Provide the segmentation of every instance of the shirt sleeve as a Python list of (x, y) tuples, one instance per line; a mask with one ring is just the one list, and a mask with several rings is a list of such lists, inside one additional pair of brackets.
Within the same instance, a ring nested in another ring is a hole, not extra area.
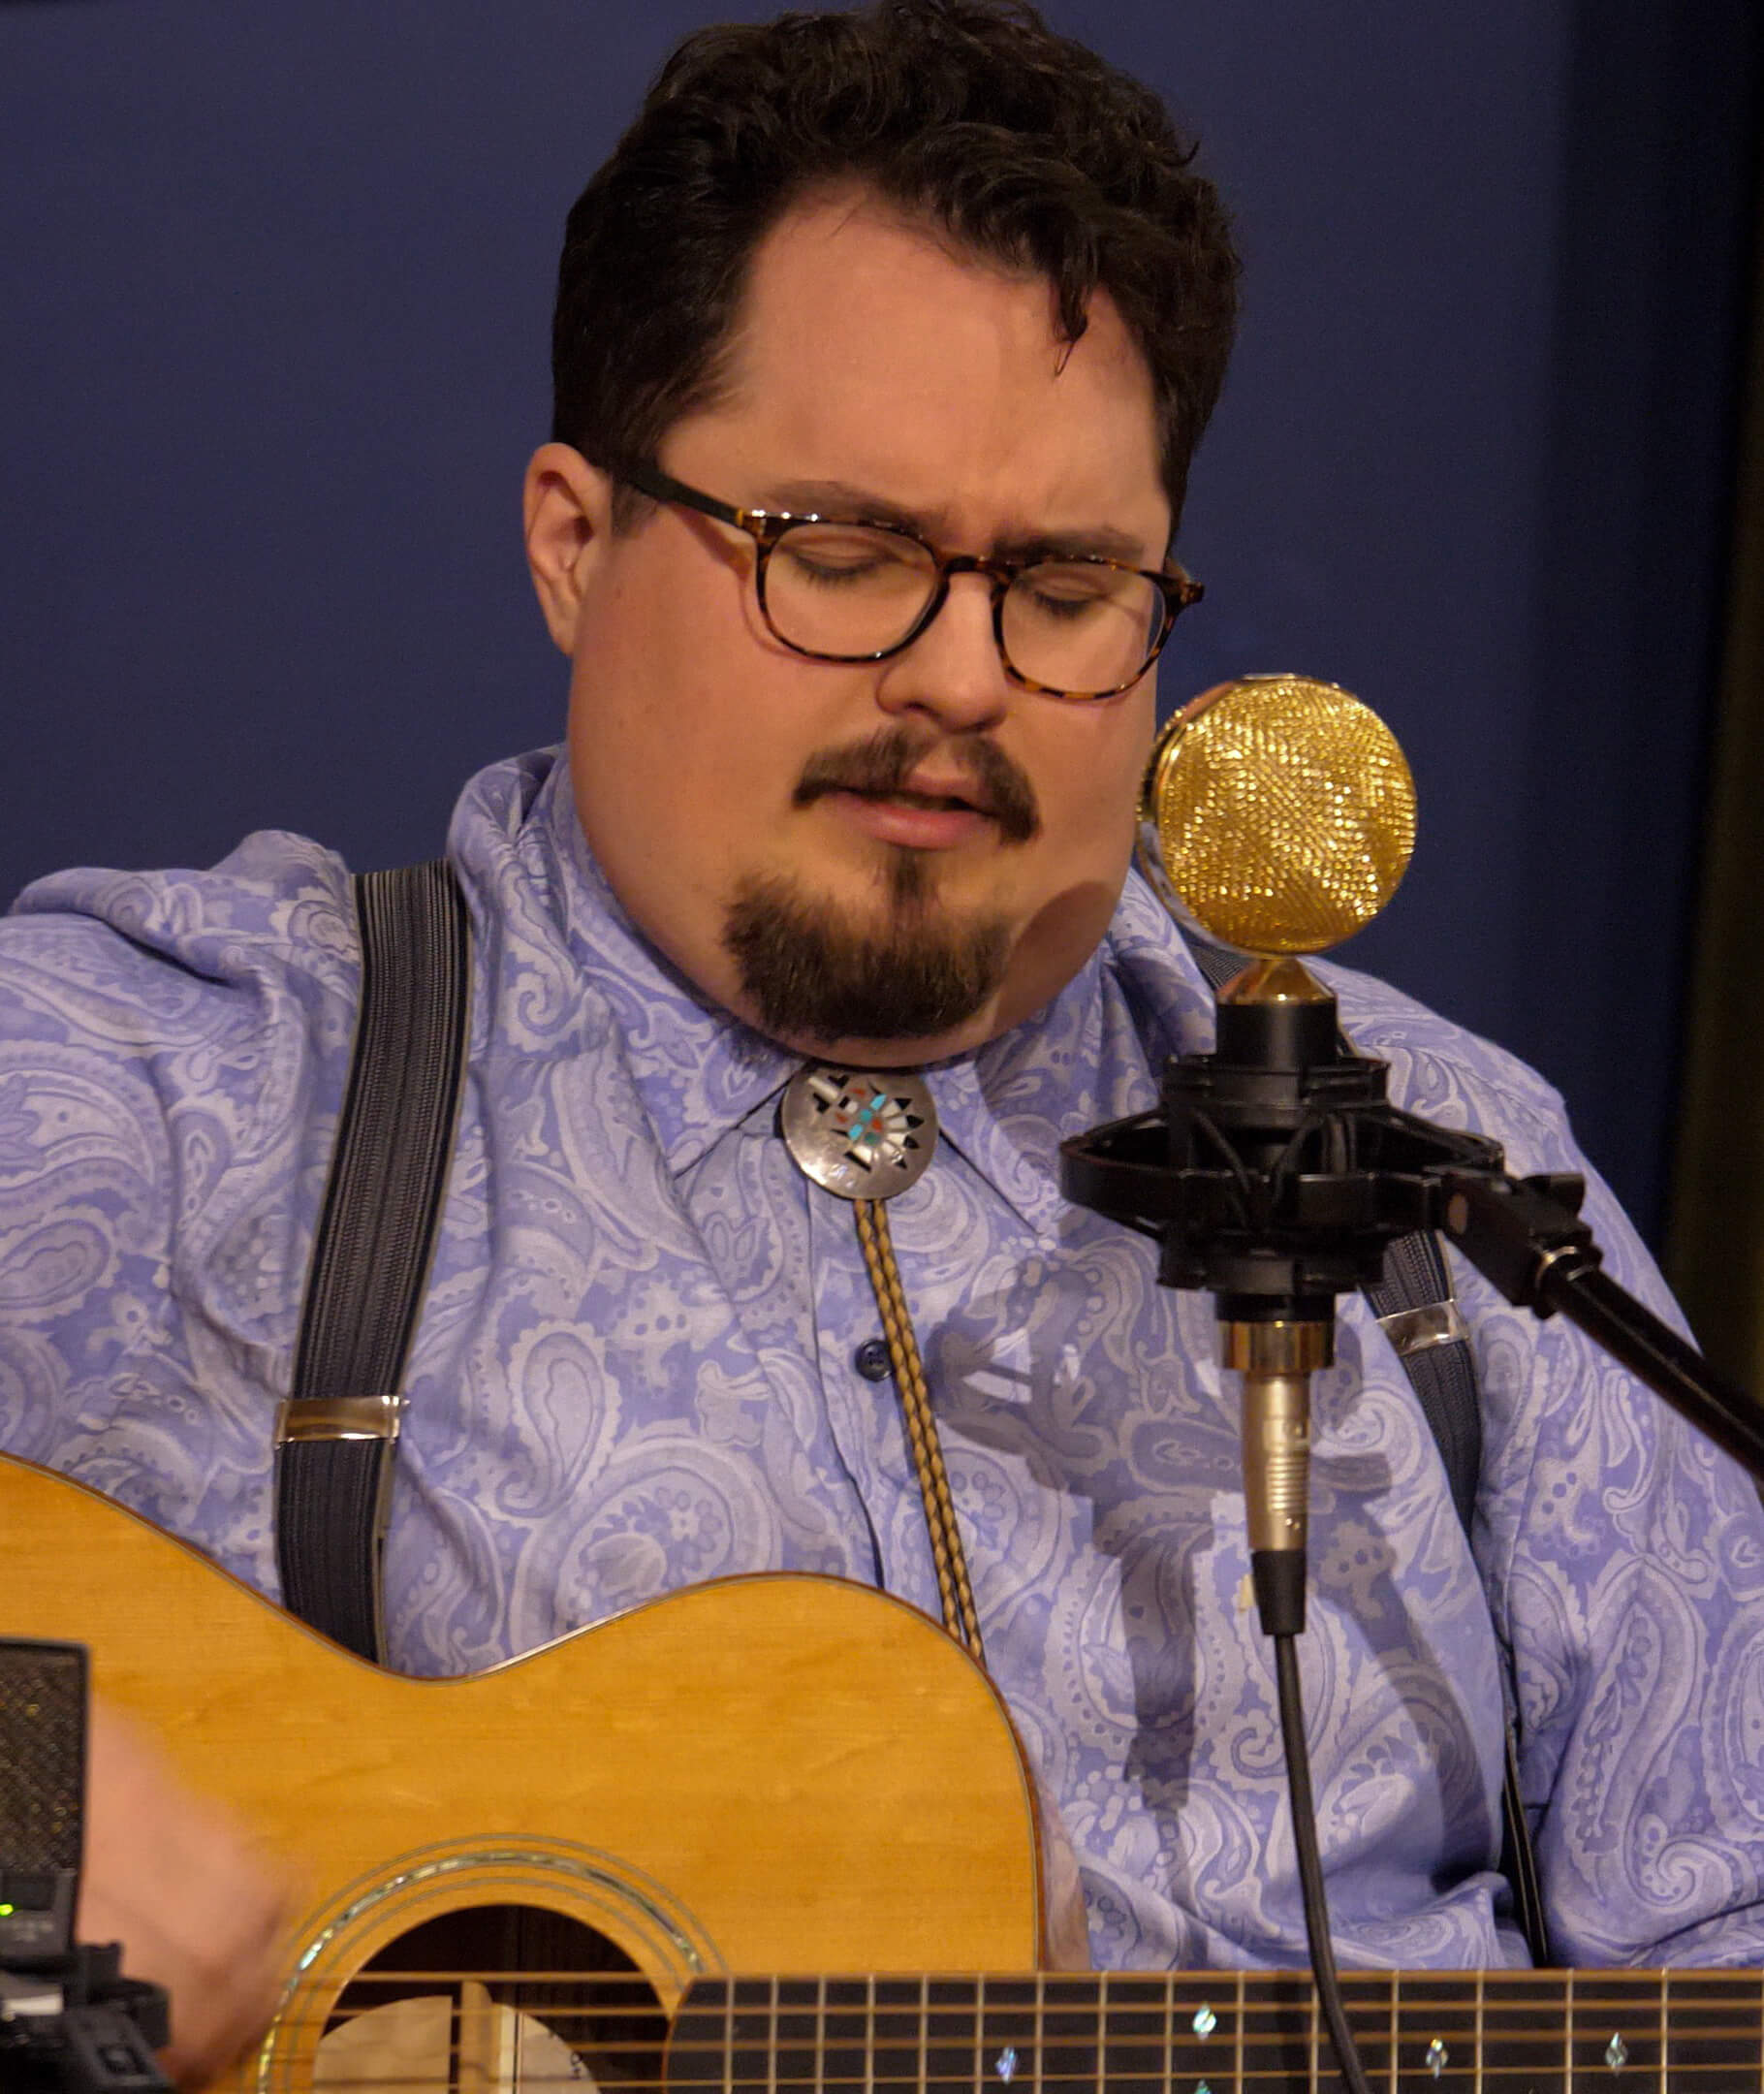
[[(1509, 1660), (1524, 1801), (1533, 1828), (1554, 1954), (1564, 1964), (1752, 1964), (1764, 1962), (1764, 1509), (1750, 1478), (1560, 1316), (1542, 1321), (1508, 1304), (1454, 1252), (1460, 1304), (1471, 1331), (1485, 1432), (1473, 1545), (1496, 1629)], [(1363, 1049), (1390, 1060), (1392, 1097), (1433, 1121), (1496, 1136), (1514, 1174), (1572, 1170), (1589, 1180), (1585, 1209), (1612, 1277), (1683, 1331), (1683, 1318), (1627, 1218), (1572, 1140), (1559, 1095), (1526, 1065), (1363, 977), (1337, 972), (1350, 1030)]]
[[(1491, 1405), (1506, 1414), (1485, 1474), (1486, 1547), (1497, 1628), (1513, 1652), (1524, 1797), (1533, 1824), (1554, 1950), (1565, 1963), (1724, 1964), (1764, 1962), (1764, 1509), (1747, 1474), (1559, 1317), (1535, 1328), (1528, 1386), (1517, 1387), (1496, 1319), (1484, 1342)], [(1591, 1183), (1587, 1210), (1612, 1275), (1658, 1312), (1677, 1319), (1650, 1257), (1603, 1185)]]
[(267, 1492), (273, 1405), (285, 1388), (307, 1248), (347, 1061), (358, 967), (346, 874), (333, 858), (298, 839), (272, 834), (251, 838), (213, 872), (64, 873), (28, 889), (0, 931), (0, 1449), (72, 1474), (209, 1550), (232, 1570), (272, 1590), (273, 1563)]

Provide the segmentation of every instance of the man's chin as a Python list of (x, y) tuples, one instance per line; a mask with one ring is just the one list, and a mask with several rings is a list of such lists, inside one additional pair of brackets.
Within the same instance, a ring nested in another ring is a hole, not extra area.
[(968, 1053), (989, 1041), (1002, 1027), (994, 1003), (991, 1002), (964, 1022), (936, 1034), (908, 1036), (846, 1035), (833, 1038), (801, 1033), (786, 1034), (761, 1023), (758, 1027), (781, 1046), (807, 1059), (836, 1065), (866, 1069), (916, 1068)]
[(744, 1013), (768, 1034), (801, 1052), (876, 1066), (905, 1065), (961, 1051), (988, 1036), (1012, 946), (1006, 925), (994, 916), (959, 917), (923, 894), (891, 893), (880, 908), (849, 906), (807, 895), (791, 879), (755, 877), (744, 882), (728, 908), (722, 941), (735, 966)]

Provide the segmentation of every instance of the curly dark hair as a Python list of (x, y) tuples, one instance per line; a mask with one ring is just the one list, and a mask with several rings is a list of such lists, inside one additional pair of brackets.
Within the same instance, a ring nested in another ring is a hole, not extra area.
[[(767, 24), (715, 26), (687, 37), (665, 65), (637, 118), (569, 213), (553, 325), (553, 434), (615, 476), (653, 457), (673, 423), (719, 397), (750, 257), (780, 216), (808, 191), (853, 181), (939, 225), (975, 252), (1046, 276), (1055, 290), (1063, 338), (1077, 341), (1098, 285), (1111, 295), (1152, 373), (1164, 484), (1177, 519), (1191, 457), (1219, 392), (1236, 321), (1238, 267), (1220, 202), (1154, 94), (1077, 43), (1054, 34), (1022, 0), (877, 0), (856, 12), (787, 14)], [(623, 528), (648, 505), (622, 488), (614, 521)]]

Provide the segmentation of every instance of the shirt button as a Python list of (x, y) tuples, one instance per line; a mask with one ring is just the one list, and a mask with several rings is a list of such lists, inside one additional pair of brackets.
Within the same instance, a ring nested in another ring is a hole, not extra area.
[(853, 1363), (859, 1375), (874, 1383), (887, 1380), (892, 1370), (886, 1342), (877, 1338), (872, 1338), (859, 1346), (855, 1351)]

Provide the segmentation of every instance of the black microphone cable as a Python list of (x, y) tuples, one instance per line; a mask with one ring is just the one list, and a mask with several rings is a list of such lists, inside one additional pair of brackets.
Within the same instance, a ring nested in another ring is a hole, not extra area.
[(1333, 1949), (1321, 1862), (1307, 1748), (1297, 1640), (1305, 1626), (1306, 1557), (1302, 1547), (1252, 1552), (1253, 1578), (1261, 1623), (1273, 1645), (1278, 1711), (1310, 1965), (1318, 2002), (1343, 2082), (1351, 2094), (1371, 2094), (1346, 2013)]

